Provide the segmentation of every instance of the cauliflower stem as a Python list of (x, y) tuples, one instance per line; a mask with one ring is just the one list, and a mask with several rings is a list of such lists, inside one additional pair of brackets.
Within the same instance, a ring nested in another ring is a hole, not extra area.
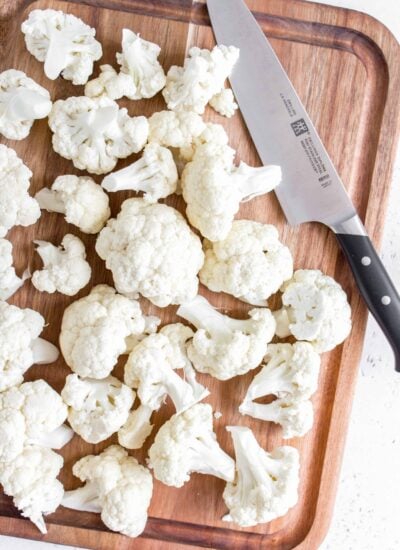
[(95, 483), (87, 482), (85, 485), (74, 490), (69, 491), (65, 491), (61, 504), (63, 507), (79, 511), (96, 513), (100, 513), (102, 509), (99, 498), (98, 490)]
[(187, 455), (187, 466), (189, 470), (199, 473), (211, 475), (227, 481), (232, 481), (232, 458), (222, 450), (217, 440), (212, 437), (208, 437), (203, 434), (201, 437), (193, 438), (188, 442)]
[(181, 305), (177, 311), (177, 315), (185, 319), (198, 329), (204, 329), (211, 335), (216, 338), (221, 337), (230, 337), (233, 331), (252, 332), (252, 327), (253, 319), (244, 320), (231, 318), (214, 309), (204, 297), (197, 295), (192, 301)]
[(127, 420), (118, 432), (118, 440), (119, 444), (128, 449), (139, 449), (143, 446), (144, 442), (151, 433), (154, 427), (151, 423), (151, 417), (154, 412), (152, 408), (142, 403), (139, 407), (130, 413)]
[(283, 429), (282, 435), (283, 439), (303, 436), (312, 428), (313, 422), (313, 406), (310, 400), (301, 401), (286, 399), (277, 399), (271, 403), (267, 404), (254, 403), (253, 401), (244, 401), (240, 406), (238, 411), (242, 414), (246, 414), (258, 419), (275, 423), (281, 425)]
[(44, 209), (50, 212), (65, 214), (65, 205), (64, 203), (56, 192), (47, 188), (43, 188), (34, 196), (39, 205), (42, 210)]
[(0, 288), (0, 300), (6, 301), (20, 289), (23, 285), (26, 280), (30, 279), (31, 275), (29, 269), (26, 269), (23, 273), (21, 278), (20, 278), (14, 274), (14, 276), (12, 280), (12, 284), (6, 288)]
[(0, 101), (6, 103), (8, 101), (5, 115), (12, 121), (20, 121), (46, 118), (51, 109), (51, 101), (42, 94), (36, 91), (21, 87), (19, 87), (10, 92), (2, 92), (0, 95)]
[(65, 424), (63, 424), (57, 428), (49, 433), (44, 432), (37, 437), (27, 440), (27, 443), (43, 447), (47, 447), (58, 450), (63, 448), (73, 437), (75, 432)]
[(33, 364), (46, 364), (55, 362), (59, 356), (59, 351), (57, 347), (51, 343), (42, 338), (38, 337), (32, 343), (31, 347), (33, 355)]
[(240, 197), (240, 202), (246, 202), (258, 196), (268, 193), (278, 185), (279, 185), (281, 178), (281, 167), (273, 165), (257, 167), (252, 167), (243, 162), (241, 162), (239, 166), (233, 170), (229, 176), (233, 187), (237, 187)]
[(176, 191), (176, 186), (178, 179), (178, 172), (172, 154), (167, 148), (163, 147), (156, 143), (152, 143), (147, 145), (141, 158), (134, 163), (105, 177), (102, 183), (102, 187), (107, 191), (112, 192), (124, 190), (128, 190), (141, 191), (145, 193), (144, 198), (150, 202), (155, 202), (160, 198), (164, 198)]

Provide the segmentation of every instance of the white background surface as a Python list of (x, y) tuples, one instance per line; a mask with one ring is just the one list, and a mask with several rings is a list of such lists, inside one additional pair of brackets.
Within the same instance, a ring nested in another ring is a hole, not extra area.
[[(334, 516), (329, 533), (319, 550), (400, 550), (400, 375), (394, 372), (391, 351), (374, 321), (370, 319), (368, 326), (349, 432)], [(400, 220), (399, 212), (400, 200), (400, 158), (396, 164), (392, 185), (392, 194), (386, 221), (382, 257), (398, 288), (400, 288)], [(400, 41), (400, 0), (322, 0), (322, 3), (331, 4), (367, 12), (384, 23)], [(0, 550), (67, 550), (72, 547), (61, 546), (0, 536)]]

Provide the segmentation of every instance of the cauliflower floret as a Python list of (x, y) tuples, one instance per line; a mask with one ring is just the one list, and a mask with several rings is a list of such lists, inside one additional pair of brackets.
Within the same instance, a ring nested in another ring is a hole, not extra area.
[(134, 94), (136, 90), (134, 83), (130, 75), (119, 72), (119, 73), (110, 65), (106, 64), (100, 66), (100, 73), (98, 77), (91, 80), (85, 85), (85, 96), (92, 98), (107, 97), (114, 100), (118, 99), (124, 96), (128, 96)]
[(75, 373), (67, 376), (65, 385), (61, 393), (62, 398), (68, 406), (68, 420), (73, 430), (89, 443), (96, 444), (106, 439), (116, 432), (126, 422), (136, 394), (128, 387), (112, 375), (102, 380), (88, 379), (82, 380)]
[(20, 279), (16, 274), (13, 266), (12, 245), (7, 239), (0, 238), (0, 300), (4, 301), (11, 297), (24, 283), (30, 277), (29, 270), (26, 270)]
[(134, 163), (116, 172), (111, 173), (104, 178), (102, 182), (102, 186), (106, 191), (111, 192), (126, 190), (132, 190), (138, 192), (144, 192), (144, 200), (149, 203), (156, 202), (161, 198), (165, 198), (176, 191), (178, 179), (178, 171), (172, 154), (167, 148), (163, 147), (156, 143), (151, 143), (145, 147), (142, 157)]
[(201, 135), (205, 128), (205, 125), (202, 119), (198, 114), (191, 112), (177, 112), (164, 110), (153, 114), (149, 119), (149, 134), (148, 141), (158, 143), (163, 146), (168, 147), (186, 148), (191, 146), (192, 142)]
[(0, 462), (8, 462), (14, 460), (23, 450), (27, 444), (31, 444), (59, 449), (68, 443), (73, 436), (73, 431), (63, 424), (67, 417), (67, 408), (59, 394), (48, 385), (46, 381), (40, 379), (33, 382), (26, 382), (0, 393)]
[(198, 329), (188, 346), (188, 355), (194, 366), (199, 372), (207, 373), (220, 380), (227, 380), (235, 376), (243, 374), (257, 367), (261, 362), (267, 350), (267, 346), (274, 336), (275, 328), (275, 322), (272, 314), (268, 308), (249, 310), (249, 319), (245, 320), (232, 319), (213, 308), (206, 299), (198, 295), (191, 301), (180, 306), (176, 314), (187, 320)]
[[(134, 436), (129, 432), (128, 425), (123, 427), (119, 440), (120, 444), (128, 447), (131, 441), (144, 443), (137, 434), (149, 433), (152, 428), (150, 421), (151, 412), (159, 409), (166, 397), (170, 397), (178, 414), (182, 412), (209, 395), (209, 391), (196, 380), (193, 368), (186, 354), (186, 343), (193, 335), (192, 329), (179, 323), (164, 326), (159, 333), (150, 335), (140, 342), (132, 351), (125, 366), (124, 381), (128, 386), (136, 389), (141, 402), (141, 411), (136, 410), (128, 420), (129, 427), (133, 430)], [(184, 375), (184, 380), (174, 371), (182, 368)], [(132, 421), (134, 417), (136, 424)]]
[(110, 215), (109, 201), (108, 196), (96, 182), (92, 178), (84, 176), (80, 177), (73, 175), (64, 175), (56, 178), (51, 188), (43, 188), (35, 195), (35, 199), (38, 201), (40, 208), (51, 212), (55, 212), (65, 214), (65, 220), (69, 223), (76, 225), (82, 232), (90, 234), (98, 233), (104, 226)]
[(93, 63), (102, 57), (102, 46), (95, 38), (95, 29), (90, 27), (80, 19), (73, 15), (50, 9), (42, 10), (37, 9), (30, 12), (28, 19), (22, 23), (21, 29), (25, 36), (25, 41), (28, 51), (39, 61), (44, 63), (44, 72), (49, 79), (54, 80), (61, 74), (64, 79), (70, 80), (76, 85), (85, 84), (93, 70)]
[(123, 449), (117, 445), (112, 445), (98, 455), (89, 455), (82, 458), (73, 465), (73, 474), (86, 484), (82, 487), (65, 493), (62, 503), (64, 507), (82, 511), (101, 513), (101, 518), (104, 524), (110, 529), (131, 537), (138, 537), (144, 529), (147, 521), (147, 512), (152, 495), (153, 487), (152, 477), (148, 469), (141, 465)]
[(190, 478), (190, 474), (194, 472), (216, 476), (227, 481), (234, 481), (234, 460), (222, 450), (217, 441), (213, 428), (213, 420), (212, 409), (209, 404), (196, 404), (181, 414), (175, 414), (160, 428), (149, 451), (149, 467), (153, 469), (154, 477), (169, 486), (182, 487)]
[(51, 110), (52, 106), (49, 92), (27, 76), (24, 72), (14, 69), (10, 69), (0, 73), (0, 134), (9, 139), (21, 140), (27, 137), (35, 120), (45, 118)]
[[(249, 387), (246, 396), (245, 401), (254, 400), (260, 397), (271, 395), (275, 395), (278, 397), (290, 398), (300, 400), (305, 400), (310, 398), (317, 388), (320, 365), (320, 357), (311, 344), (307, 342), (296, 342), (293, 344), (286, 343), (282, 344), (269, 344), (266, 357), (267, 362), (262, 369), (255, 377)], [(266, 407), (269, 405), (261, 405)]]
[(282, 288), (282, 299), (283, 309), (275, 313), (279, 319), (277, 335), (282, 338), (292, 334), (296, 339), (310, 341), (318, 352), (329, 351), (346, 339), (351, 330), (351, 309), (347, 301), (347, 296), (339, 284), (332, 278), (317, 270), (297, 270), (294, 274), (292, 279), (286, 282)]
[(166, 78), (162, 67), (157, 59), (161, 50), (157, 44), (145, 40), (129, 29), (123, 29), (122, 44), (122, 53), (116, 54), (118, 64), (121, 65), (121, 73), (130, 75), (136, 89), (133, 95), (127, 96), (131, 99), (151, 98), (155, 95), (165, 86)]
[(169, 109), (176, 111), (193, 111), (199, 114), (203, 114), (207, 103), (224, 89), (224, 82), (229, 76), (239, 56), (239, 50), (232, 46), (219, 45), (214, 47), (212, 51), (193, 47), (189, 50), (189, 56), (184, 60), (184, 67), (172, 66), (167, 73), (166, 85), (162, 93)]
[(213, 243), (207, 240), (204, 241), (205, 257), (204, 265), (199, 274), (200, 281), (211, 290), (217, 292), (226, 292), (248, 303), (258, 306), (267, 306), (266, 300), (279, 289), (282, 283), (291, 278), (293, 271), (293, 262), (290, 250), (279, 241), (277, 229), (273, 226), (248, 220), (233, 221), (231, 230), (225, 240)]
[[(317, 390), (320, 365), (320, 357), (311, 344), (304, 342), (297, 342), (293, 344), (272, 344), (268, 346), (267, 363), (254, 378), (249, 387), (242, 403), (239, 408), (239, 412), (262, 420), (278, 423), (283, 427), (283, 437), (287, 438), (304, 436), (311, 428), (313, 423), (313, 408), (309, 398)], [(278, 399), (268, 404), (255, 403), (256, 400), (273, 394)]]
[[(228, 146), (228, 136), (223, 126), (219, 124), (210, 123), (206, 123), (204, 128), (200, 134), (193, 137), (192, 144), (181, 146), (179, 152), (181, 158), (187, 162), (192, 161), (196, 152), (203, 154), (210, 152), (210, 154), (217, 155), (225, 162), (228, 168), (232, 166), (235, 153), (233, 149)], [(176, 113), (179, 115), (182, 113)]]
[(86, 253), (85, 246), (79, 238), (71, 234), (66, 234), (63, 239), (59, 248), (51, 243), (45, 241), (35, 240), (34, 242), (37, 246), (36, 251), (42, 260), (44, 265), (43, 269), (35, 271), (32, 276), (32, 283), (38, 291), (53, 293), (57, 291), (68, 296), (72, 296), (76, 294), (89, 283), (91, 275), (91, 268), (89, 264), (86, 260)]
[(54, 345), (39, 337), (44, 327), (45, 320), (39, 313), (31, 309), (23, 309), (0, 300), (0, 393), (11, 387), (22, 383), (24, 374), (34, 363), (41, 364), (51, 363), (57, 360), (59, 354), (58, 350)]
[(160, 47), (156, 44), (145, 40), (129, 29), (122, 29), (122, 53), (116, 54), (118, 64), (122, 66), (118, 74), (110, 65), (104, 65), (100, 67), (101, 71), (99, 77), (89, 82), (85, 88), (85, 95), (92, 97), (98, 97), (104, 94), (112, 99), (119, 99), (124, 96), (134, 100), (153, 97), (165, 86), (166, 78), (163, 69), (157, 59), (160, 53)]
[(63, 157), (72, 160), (75, 167), (96, 174), (102, 174), (111, 171), (115, 166), (118, 158), (125, 158), (132, 154), (140, 151), (146, 143), (148, 135), (148, 122), (144, 116), (130, 117), (126, 108), (120, 109), (117, 103), (106, 97), (92, 99), (84, 96), (70, 97), (65, 100), (59, 100), (55, 102), (49, 116), (49, 125), (54, 134), (52, 140), (54, 150)]
[(60, 337), (60, 345), (65, 361), (71, 369), (82, 377), (99, 379), (106, 378), (111, 372), (117, 362), (120, 355), (127, 353), (132, 349), (132, 337), (138, 338), (145, 333), (155, 331), (160, 319), (153, 317), (145, 317), (142, 313), (139, 303), (116, 293), (115, 289), (105, 285), (97, 285), (91, 290), (90, 294), (74, 302), (65, 309), (62, 321)]
[(159, 307), (182, 303), (191, 299), (197, 294), (198, 286), (197, 273), (203, 264), (204, 258), (200, 240), (191, 230), (181, 214), (173, 208), (163, 204), (149, 204), (141, 198), (133, 198), (123, 202), (121, 210), (116, 219), (110, 219), (106, 226), (99, 234), (96, 244), (96, 250), (113, 274), (115, 285), (118, 291), (130, 297), (137, 297), (139, 293)]
[(253, 401), (244, 401), (239, 410), (242, 414), (246, 414), (254, 418), (279, 424), (282, 428), (282, 438), (287, 439), (303, 436), (310, 431), (313, 425), (314, 416), (312, 403), (310, 400), (300, 401), (282, 398), (279, 398), (267, 405), (251, 402)]
[[(186, 164), (182, 174), (181, 183), (183, 197), (187, 205), (186, 213), (191, 225), (197, 228), (203, 236), (212, 241), (220, 241), (226, 238), (232, 227), (233, 218), (240, 208), (240, 203), (269, 192), (281, 182), (281, 170), (279, 166), (250, 167), (242, 161), (238, 167), (227, 166), (224, 156), (220, 157), (217, 150), (200, 154), (198, 149), (192, 161)], [(199, 151), (205, 150), (203, 145)]]
[(222, 520), (233, 522), (242, 527), (250, 527), (262, 523), (266, 523), (284, 515), (297, 503), (298, 497), (299, 473), (299, 453), (294, 447), (286, 446), (279, 447), (268, 453), (261, 448), (250, 429), (242, 426), (231, 426), (226, 429), (231, 433), (236, 457), (236, 476), (234, 482), (228, 482), (223, 493), (223, 499), (230, 512)]
[(223, 116), (229, 118), (233, 116), (238, 108), (238, 106), (235, 101), (233, 93), (231, 89), (225, 88), (220, 92), (213, 96), (209, 102), (209, 105), (216, 111)]
[(28, 226), (35, 223), (40, 216), (40, 209), (37, 201), (28, 194), (28, 190), (32, 173), (17, 155), (14, 150), (0, 143), (0, 237), (4, 237), (9, 229), (16, 225)]
[(11, 462), (0, 464), (0, 482), (6, 495), (13, 497), (13, 503), (20, 511), (22, 515), (34, 523), (41, 533), (46, 534), (47, 530), (42, 516), (54, 512), (61, 503), (64, 492), (63, 486), (56, 478), (63, 465), (63, 457), (48, 448), (29, 445)]

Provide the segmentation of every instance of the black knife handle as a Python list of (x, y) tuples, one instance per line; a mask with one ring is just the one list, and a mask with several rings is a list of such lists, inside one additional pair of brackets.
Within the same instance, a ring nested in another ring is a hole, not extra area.
[(367, 235), (336, 233), (337, 238), (349, 263), (356, 281), (358, 288), (370, 311), (377, 321), (389, 342), (393, 350), (395, 358), (395, 369), (400, 373), (400, 297), (371, 241)]

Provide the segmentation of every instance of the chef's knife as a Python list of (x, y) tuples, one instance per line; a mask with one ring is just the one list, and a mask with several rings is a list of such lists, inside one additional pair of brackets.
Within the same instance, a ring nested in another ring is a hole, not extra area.
[(351, 267), (359, 289), (369, 309), (381, 327), (391, 345), (395, 355), (395, 367), (400, 373), (400, 298), (373, 245), (307, 113), (271, 45), (243, 0), (207, 0), (208, 10), (217, 43), (236, 46), (240, 49), (240, 57), (230, 78), (231, 84), (243, 116), (263, 164), (279, 164), (282, 169), (282, 183), (274, 190), (289, 223), (293, 225), (311, 221), (323, 223), (333, 230)]

